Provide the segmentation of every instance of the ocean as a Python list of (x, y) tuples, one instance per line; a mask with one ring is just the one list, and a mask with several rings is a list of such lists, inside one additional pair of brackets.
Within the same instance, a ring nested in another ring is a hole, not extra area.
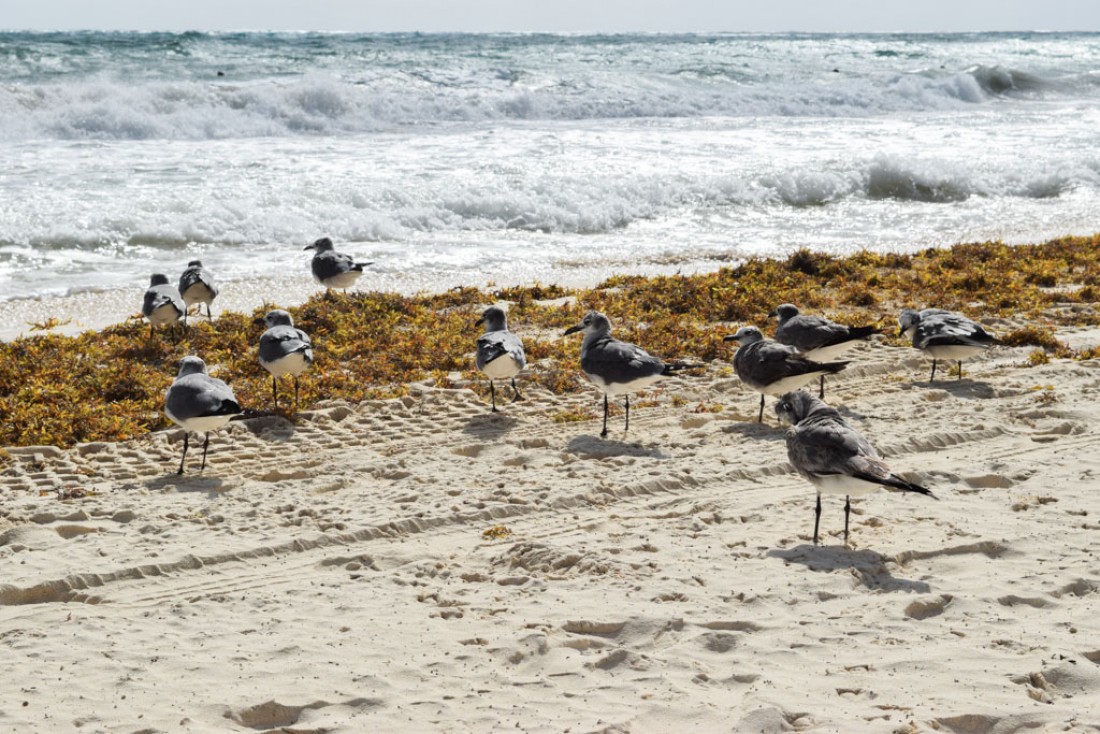
[(375, 261), (360, 287), (411, 292), (461, 284), (584, 283), (618, 272), (647, 273), (706, 270), (753, 255), (783, 255), (801, 247), (841, 254), (863, 249), (901, 251), (993, 238), (1015, 243), (1100, 231), (1100, 34), (815, 35), (809, 34), (635, 35), (445, 34), (0, 32), (0, 301), (122, 289), (142, 292), (152, 271), (177, 277), (189, 259), (199, 258), (225, 282), (309, 279), (307, 244), (325, 235), (359, 258)]

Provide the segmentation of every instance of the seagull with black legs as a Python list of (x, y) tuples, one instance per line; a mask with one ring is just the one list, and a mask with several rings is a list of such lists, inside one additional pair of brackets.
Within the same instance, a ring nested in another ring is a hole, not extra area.
[(937, 499), (930, 490), (907, 480), (891, 471), (871, 444), (834, 409), (804, 390), (781, 395), (775, 411), (780, 421), (792, 425), (786, 435), (789, 462), (794, 469), (813, 484), (817, 491), (813, 543), (818, 544), (822, 494), (845, 495), (844, 541), (847, 546), (849, 536), (850, 498), (862, 496), (881, 489), (897, 492), (911, 492)]
[[(196, 304), (206, 304), (208, 319), (212, 320), (211, 303), (218, 295), (219, 289), (214, 278), (204, 266), (200, 260), (191, 260), (179, 280), (179, 292), (187, 309)], [(184, 321), (186, 322), (187, 315), (185, 310)], [(201, 316), (201, 305), (199, 312)]]
[(286, 310), (274, 309), (257, 321), (269, 327), (261, 336), (259, 344), (259, 362), (272, 376), (273, 402), (278, 409), (278, 379), (285, 375), (292, 375), (294, 382), (294, 404), (297, 411), (299, 402), (299, 376), (313, 365), (314, 359), (310, 337), (303, 331), (294, 326), (292, 317)]
[(314, 250), (315, 254), (311, 261), (311, 269), (315, 279), (329, 289), (337, 288), (346, 289), (352, 286), (362, 274), (364, 268), (374, 263), (371, 262), (357, 262), (349, 255), (335, 251), (333, 242), (329, 237), (323, 237), (303, 249), (308, 250)]
[(209, 441), (209, 432), (223, 428), (233, 417), (243, 412), (230, 387), (223, 381), (209, 376), (204, 361), (197, 356), (186, 356), (180, 362), (178, 375), (167, 391), (164, 410), (169, 419), (184, 429), (184, 440), (183, 453), (177, 474), (183, 475), (190, 432), (204, 433), (202, 464), (199, 471), (204, 471)]
[(740, 344), (733, 358), (734, 369), (740, 379), (752, 389), (761, 394), (758, 422), (762, 422), (766, 395), (778, 396), (799, 388), (826, 374), (834, 374), (844, 369), (849, 362), (817, 362), (809, 359), (793, 347), (766, 338), (756, 326), (743, 326), (735, 334), (724, 337), (724, 341), (736, 341)]
[(932, 368), (929, 383), (933, 383), (938, 359), (953, 359), (959, 362), (959, 380), (963, 375), (962, 360), (978, 355), (999, 342), (979, 324), (968, 318), (959, 314), (940, 309), (929, 308), (918, 311), (904, 308), (899, 314), (899, 336), (909, 336), (913, 347), (923, 351), (933, 358)]
[[(778, 326), (775, 333), (775, 341), (796, 348), (802, 355), (811, 360), (819, 362), (826, 362), (835, 360), (842, 356), (852, 348), (881, 330), (875, 326), (847, 326), (819, 316), (802, 315), (797, 307), (788, 303), (777, 307), (768, 317), (778, 317)], [(824, 398), (825, 375), (820, 376), (819, 398)]]
[(492, 412), (497, 412), (495, 397), (494, 379), (510, 379), (514, 394), (513, 402), (524, 400), (515, 383), (515, 376), (526, 367), (526, 359), (523, 344), (519, 337), (509, 331), (505, 312), (499, 307), (491, 306), (483, 312), (476, 325), (484, 324), (485, 332), (477, 341), (476, 367), (489, 378), (492, 407)]
[(179, 293), (178, 289), (170, 285), (166, 275), (157, 273), (152, 275), (150, 279), (150, 285), (145, 292), (141, 311), (150, 324), (150, 335), (152, 335), (154, 327), (161, 325), (171, 325), (176, 323), (186, 314), (186, 306)]
[(568, 329), (564, 336), (583, 331), (585, 335), (580, 349), (580, 362), (582, 370), (591, 382), (604, 392), (604, 409), (602, 437), (607, 437), (607, 422), (609, 409), (608, 396), (625, 395), (625, 425), (624, 432), (629, 430), (630, 403), (628, 394), (647, 388), (665, 377), (681, 370), (703, 366), (678, 360), (668, 364), (637, 346), (611, 337), (611, 324), (606, 316), (596, 311), (589, 311), (580, 323)]

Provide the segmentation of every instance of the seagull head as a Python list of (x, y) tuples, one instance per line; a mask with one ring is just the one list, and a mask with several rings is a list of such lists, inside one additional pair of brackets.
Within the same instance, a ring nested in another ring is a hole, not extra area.
[(764, 337), (760, 329), (754, 326), (743, 326), (734, 334), (723, 337), (723, 341), (737, 341), (741, 347), (763, 340)]
[(202, 268), (203, 266), (202, 262), (196, 259), (188, 262), (188, 268)]
[(313, 243), (305, 247), (304, 250), (315, 250), (317, 253), (334, 250), (334, 245), (332, 241), (329, 237), (324, 237), (317, 240)]
[(167, 276), (163, 274), (157, 273), (151, 275), (150, 282), (150, 287), (161, 285), (167, 285), (169, 282)]
[(611, 327), (609, 319), (601, 313), (593, 310), (588, 312), (584, 317), (580, 323), (566, 330), (562, 336), (565, 336), (582, 331), (587, 335), (596, 334), (610, 333)]
[(279, 325), (293, 326), (293, 320), (291, 316), (287, 311), (280, 309), (276, 309), (270, 311), (257, 321), (261, 322), (269, 328)]
[(920, 323), (921, 318), (919, 312), (911, 309), (902, 309), (898, 317), (899, 327), (898, 336), (910, 334)]
[(776, 404), (774, 410), (781, 423), (796, 425), (811, 414), (823, 408), (829, 408), (826, 404), (808, 392), (801, 390), (782, 395)]
[(507, 322), (504, 310), (496, 306), (491, 306), (485, 309), (474, 325), (477, 326), (484, 324), (487, 332), (502, 331), (507, 328)]
[(187, 375), (194, 374), (208, 374), (205, 362), (200, 358), (196, 356), (186, 356), (179, 361), (179, 370), (177, 378), (181, 378)]
[(800, 310), (792, 304), (786, 303), (780, 305), (768, 314), (769, 318), (778, 317), (780, 323), (784, 322), (798, 315)]

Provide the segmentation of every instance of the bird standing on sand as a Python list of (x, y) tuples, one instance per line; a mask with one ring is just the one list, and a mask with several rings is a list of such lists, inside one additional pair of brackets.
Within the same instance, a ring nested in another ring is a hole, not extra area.
[(681, 361), (667, 363), (649, 354), (638, 346), (611, 337), (611, 324), (606, 316), (596, 311), (590, 311), (584, 317), (581, 323), (568, 329), (563, 335), (568, 335), (581, 331), (585, 333), (580, 352), (580, 362), (582, 370), (591, 382), (604, 392), (604, 409), (602, 437), (607, 437), (608, 396), (625, 395), (625, 431), (629, 431), (630, 400), (628, 394), (641, 390), (678, 371), (703, 366)]
[(299, 387), (299, 376), (313, 364), (314, 359), (310, 337), (303, 331), (295, 327), (291, 316), (286, 310), (276, 309), (269, 312), (257, 321), (266, 325), (268, 329), (262, 334), (259, 344), (259, 362), (272, 376), (273, 401), (277, 410), (278, 400), (277, 390), (278, 378), (288, 374), (294, 378), (295, 411), (298, 407)]
[(814, 485), (817, 491), (813, 543), (817, 546), (822, 494), (844, 495), (846, 499), (844, 540), (847, 545), (849, 535), (850, 497), (865, 495), (882, 488), (892, 491), (913, 492), (935, 498), (931, 491), (894, 474), (871, 444), (842, 418), (837, 411), (803, 390), (782, 395), (774, 410), (781, 421), (792, 425), (786, 436), (789, 461), (795, 470)]
[[(204, 267), (200, 260), (191, 260), (179, 280), (179, 292), (187, 309), (196, 304), (206, 304), (208, 319), (212, 320), (211, 303), (218, 295), (219, 289), (212, 275)], [(186, 322), (187, 315), (185, 310), (184, 321)], [(201, 316), (201, 306), (199, 312)]]
[(151, 336), (155, 326), (175, 324), (183, 317), (186, 311), (186, 307), (177, 289), (171, 286), (166, 275), (157, 273), (151, 276), (150, 285), (145, 292), (143, 301), (142, 312), (149, 322)]
[(762, 422), (766, 395), (778, 396), (804, 386), (817, 377), (836, 373), (844, 369), (849, 362), (833, 362), (821, 363), (810, 360), (793, 347), (765, 338), (757, 327), (747, 326), (740, 328), (735, 334), (724, 337), (724, 341), (738, 340), (739, 346), (734, 355), (733, 364), (738, 377), (748, 386), (761, 394), (758, 422)]
[(526, 359), (522, 341), (514, 334), (508, 330), (505, 312), (500, 307), (493, 306), (486, 309), (478, 320), (477, 325), (484, 324), (485, 332), (477, 341), (476, 367), (489, 378), (492, 407), (492, 411), (496, 413), (494, 379), (510, 379), (514, 394), (513, 402), (523, 400), (515, 381), (515, 376), (526, 367)]
[(924, 351), (934, 359), (929, 382), (933, 382), (938, 359), (956, 359), (959, 363), (959, 380), (963, 375), (962, 360), (975, 356), (996, 344), (998, 340), (977, 323), (961, 315), (944, 310), (928, 308), (918, 312), (911, 309), (903, 309), (899, 316), (899, 335), (910, 336), (913, 347)]
[(311, 269), (314, 277), (328, 289), (336, 288), (345, 289), (351, 287), (362, 274), (364, 267), (371, 265), (371, 262), (355, 262), (351, 256), (335, 251), (332, 240), (326, 236), (317, 240), (312, 244), (303, 249), (308, 250), (314, 250), (315, 254), (311, 261)]
[[(779, 322), (775, 335), (775, 341), (795, 348), (808, 359), (819, 362), (828, 362), (840, 357), (861, 341), (880, 331), (878, 327), (868, 325), (849, 327), (818, 316), (801, 315), (798, 308), (791, 304), (780, 304), (768, 317), (778, 317)], [(820, 378), (819, 398), (823, 398), (825, 378), (823, 374)]]
[(183, 475), (190, 431), (204, 433), (203, 456), (200, 471), (204, 471), (209, 440), (209, 433), (224, 426), (235, 416), (243, 412), (230, 387), (223, 380), (209, 377), (204, 360), (195, 356), (187, 356), (181, 360), (177, 377), (166, 392), (165, 413), (169, 419), (185, 430), (183, 453), (177, 474)]

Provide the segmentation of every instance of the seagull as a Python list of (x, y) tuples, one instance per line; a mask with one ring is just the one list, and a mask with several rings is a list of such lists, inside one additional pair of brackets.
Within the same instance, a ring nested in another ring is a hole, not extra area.
[(913, 347), (927, 352), (933, 358), (930, 385), (934, 379), (938, 359), (954, 359), (959, 361), (959, 380), (963, 375), (962, 363), (964, 359), (972, 357), (997, 344), (998, 340), (977, 323), (961, 315), (944, 310), (931, 308), (918, 311), (903, 308), (899, 316), (899, 336), (904, 335), (911, 337)]
[[(212, 275), (204, 267), (200, 260), (191, 260), (179, 280), (179, 291), (187, 309), (194, 304), (206, 304), (208, 319), (212, 320), (211, 303), (218, 295), (219, 289)], [(186, 322), (186, 311), (183, 318)], [(201, 315), (201, 306), (199, 311)]]
[(795, 470), (814, 485), (817, 491), (813, 543), (817, 546), (822, 494), (842, 494), (846, 497), (844, 540), (847, 545), (849, 533), (850, 497), (865, 495), (882, 488), (892, 491), (913, 492), (937, 499), (930, 490), (904, 479), (891, 471), (871, 444), (842, 418), (837, 411), (805, 391), (782, 394), (774, 410), (781, 421), (792, 425), (786, 435), (789, 462)]
[(294, 327), (291, 315), (286, 310), (276, 309), (269, 312), (256, 322), (265, 324), (268, 328), (260, 338), (259, 349), (259, 362), (272, 376), (273, 401), (278, 409), (277, 385), (279, 377), (289, 374), (294, 377), (295, 410), (298, 406), (299, 376), (314, 363), (310, 337), (303, 331)]
[[(779, 343), (794, 347), (806, 358), (819, 362), (831, 361), (840, 357), (861, 341), (880, 331), (878, 327), (869, 325), (849, 327), (818, 316), (801, 315), (797, 307), (791, 304), (782, 304), (769, 314), (769, 317), (778, 317), (779, 324), (774, 337)], [(824, 388), (825, 378), (823, 374), (820, 378), (819, 398), (824, 398)]]
[(203, 456), (200, 472), (204, 469), (209, 441), (209, 432), (223, 427), (235, 416), (243, 412), (230, 387), (223, 380), (209, 377), (204, 360), (195, 356), (187, 356), (181, 360), (177, 377), (166, 392), (165, 413), (169, 419), (185, 430), (183, 453), (177, 474), (183, 475), (184, 462), (188, 448), (188, 438), (191, 431), (204, 433)]
[(508, 330), (505, 312), (500, 307), (492, 306), (484, 311), (476, 325), (484, 324), (486, 331), (477, 341), (476, 367), (489, 378), (493, 412), (497, 412), (493, 380), (510, 378), (514, 394), (513, 402), (523, 400), (516, 386), (515, 377), (526, 365), (526, 358), (522, 341), (514, 334)]
[(794, 347), (766, 339), (758, 328), (753, 326), (743, 326), (735, 334), (724, 337), (724, 341), (738, 340), (739, 346), (733, 358), (734, 368), (739, 378), (752, 389), (761, 393), (758, 422), (762, 422), (766, 395), (778, 396), (807, 384), (817, 377), (836, 373), (845, 368), (848, 362), (816, 362), (799, 353)]
[(166, 275), (160, 273), (151, 275), (149, 288), (145, 291), (142, 312), (150, 324), (150, 335), (154, 334), (152, 329), (157, 325), (177, 323), (186, 313), (186, 307), (177, 289), (171, 286)]
[(563, 336), (581, 331), (585, 333), (580, 352), (580, 362), (582, 370), (591, 382), (604, 392), (604, 416), (601, 437), (607, 437), (608, 396), (625, 395), (626, 419), (625, 431), (629, 430), (630, 393), (646, 388), (678, 370), (701, 367), (702, 365), (678, 361), (666, 363), (637, 346), (611, 337), (611, 324), (606, 316), (596, 311), (589, 311), (580, 323), (568, 329)]
[(316, 250), (311, 262), (312, 272), (315, 278), (327, 288), (336, 288), (345, 289), (352, 286), (362, 273), (364, 268), (372, 264), (371, 262), (362, 262), (358, 263), (349, 255), (335, 251), (332, 240), (326, 236), (317, 240), (312, 244), (303, 249), (308, 250)]

